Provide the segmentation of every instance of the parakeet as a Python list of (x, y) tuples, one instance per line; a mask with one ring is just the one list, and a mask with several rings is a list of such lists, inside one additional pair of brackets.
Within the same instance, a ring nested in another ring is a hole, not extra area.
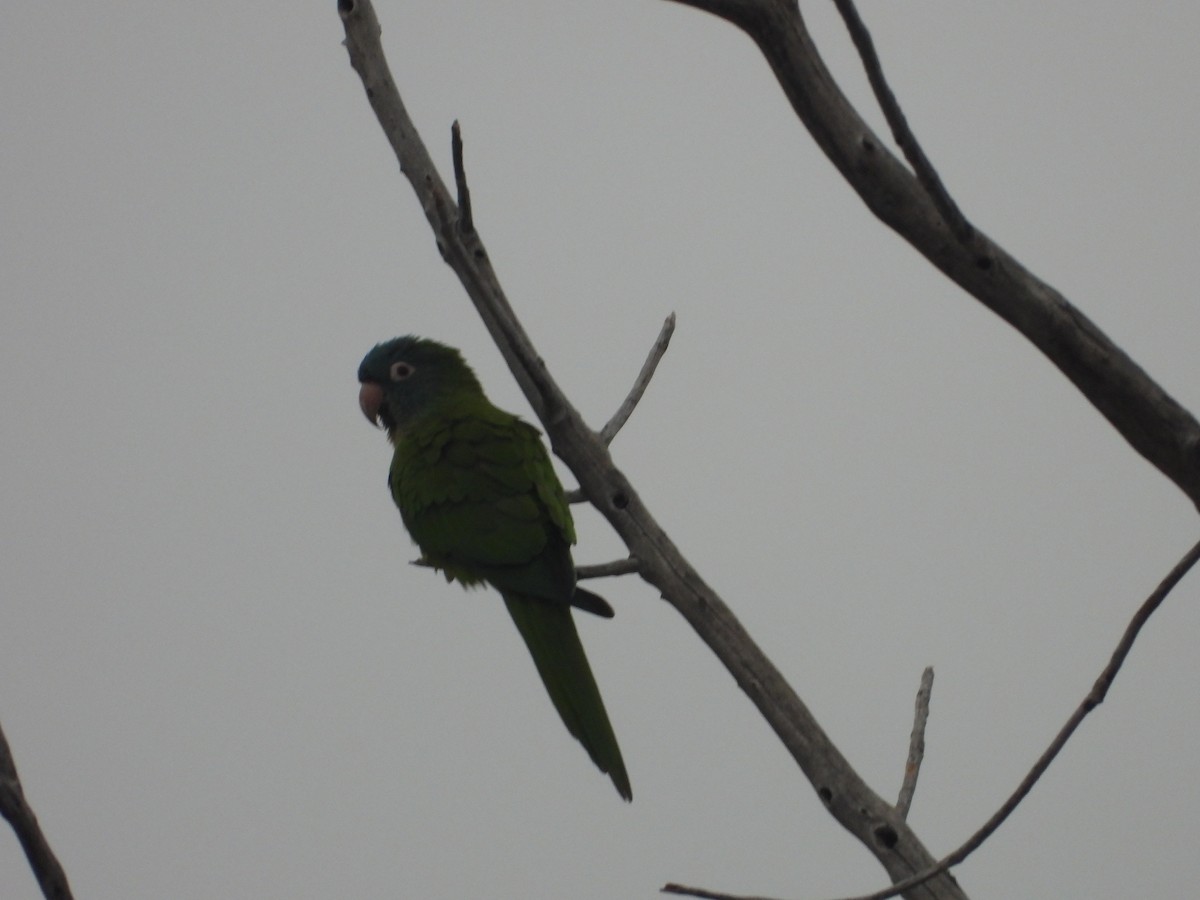
[(497, 589), (527, 646), (548, 693), (570, 733), (582, 743), (596, 765), (609, 776), (623, 799), (631, 800), (631, 788), (621, 753), (572, 617), (571, 606), (608, 618), (614, 614), (606, 600), (577, 586), (570, 546), (575, 540), (573, 522), (564, 493), (536, 428), (491, 404), (472, 370), (457, 350), (431, 340), (406, 335), (375, 346), (364, 358), (358, 370), (360, 408), (372, 423), (385, 429), (394, 451), (387, 483), (403, 522), (422, 554), (421, 560), (466, 587), (486, 583)]

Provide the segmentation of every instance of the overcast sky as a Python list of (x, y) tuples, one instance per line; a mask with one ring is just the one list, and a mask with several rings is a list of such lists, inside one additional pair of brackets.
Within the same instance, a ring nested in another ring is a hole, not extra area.
[[(32, 803), (80, 898), (652, 898), (665, 881), (806, 900), (877, 888), (885, 873), (833, 820), (744, 695), (671, 607), (632, 576), (596, 584), (618, 614), (579, 625), (628, 764), (635, 800), (627, 806), (562, 727), (496, 594), (464, 591), (421, 568), (384, 486), (390, 448), (357, 409), (356, 365), (374, 342), (411, 331), (461, 346), (497, 404), (528, 415), (523, 398), (447, 267), (350, 69), (334, 3), (10, 3), (0, 35), (0, 418), (0, 715)], [(1016, 333), (951, 284), (871, 216), (813, 145), (751, 41), (724, 22), (669, 2), (377, 2), (392, 70), (436, 160), (447, 166), (450, 122), (462, 122), (477, 223), (512, 302), (560, 383), (596, 427), (618, 405), (666, 314), (679, 315), (672, 350), (613, 453), (655, 515), (772, 657), (869, 785), (895, 797), (921, 668), (936, 667), (927, 756), (909, 821), (935, 855), (954, 848), (998, 807), (1091, 685), (1135, 607), (1200, 534), (1194, 510)], [(1195, 265), (1199, 221), (1197, 4), (1017, 3), (865, 2), (860, 6), (910, 121), (962, 207), (979, 226), (1077, 304), (1187, 408), (1200, 412)], [(1200, 575), (1191, 575), (1150, 622), (1113, 690), (1013, 818), (956, 873), (977, 898), (1185, 896), (1200, 880), (1194, 821), (1200, 801)], [(881, 122), (832, 4), (802, 3), (824, 57), (871, 122)], [(39, 897), (14, 836), (0, 831), (0, 898)], [(578, 562), (601, 562), (623, 551), (599, 516), (578, 507)]]

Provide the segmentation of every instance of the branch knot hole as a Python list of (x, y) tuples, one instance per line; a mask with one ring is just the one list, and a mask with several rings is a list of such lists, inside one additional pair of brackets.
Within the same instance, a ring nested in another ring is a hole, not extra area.
[(895, 829), (890, 825), (886, 823), (882, 823), (873, 829), (873, 833), (876, 839), (880, 844), (889, 849), (893, 849), (898, 842), (899, 838)]

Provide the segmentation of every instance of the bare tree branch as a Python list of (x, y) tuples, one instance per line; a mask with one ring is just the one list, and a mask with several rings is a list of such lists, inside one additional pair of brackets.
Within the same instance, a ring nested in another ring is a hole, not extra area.
[(1200, 424), (1063, 295), (1024, 268), (1015, 258), (977, 229), (966, 241), (960, 239), (927, 189), (887, 148), (850, 104), (826, 68), (806, 28), (796, 0), (672, 0), (720, 16), (745, 31), (758, 45), (799, 117), (823, 151), (872, 212), (956, 283), (1019, 331), (1065, 375), (1134, 448), (1200, 507)]
[(924, 738), (934, 677), (933, 667), (926, 667), (923, 672), (915, 702), (914, 722), (910, 737), (909, 750), (906, 762), (904, 776), (896, 805), (896, 809), (901, 818), (907, 819), (913, 798), (924, 754)]
[(26, 801), (9, 745), (1, 728), (0, 731), (0, 813), (9, 823), (21, 844), (31, 868), (47, 900), (71, 900), (72, 896), (65, 873), (53, 852), (41, 829), (33, 810)]
[[(641, 563), (640, 574), (676, 608), (732, 674), (799, 765), (829, 811), (875, 855), (894, 882), (934, 865), (933, 857), (892, 807), (862, 781), (769, 659), (751, 639), (731, 611), (676, 548), (614, 462), (599, 435), (590, 429), (550, 376), (509, 305), (476, 232), (465, 234), (457, 226), (459, 214), (402, 103), (379, 43), (380, 26), (369, 0), (338, 0), (351, 64), (362, 80), (369, 101), (435, 233), (442, 257), (455, 271), (549, 436), (552, 448), (570, 468), (585, 493)], [(911, 896), (925, 898), (965, 898), (953, 878), (945, 874), (919, 887)]]

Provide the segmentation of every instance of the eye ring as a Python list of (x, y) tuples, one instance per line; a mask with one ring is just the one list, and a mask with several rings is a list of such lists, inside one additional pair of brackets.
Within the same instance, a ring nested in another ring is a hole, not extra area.
[(415, 370), (412, 365), (404, 361), (398, 361), (391, 365), (389, 371), (389, 376), (393, 382), (403, 381), (411, 376)]

